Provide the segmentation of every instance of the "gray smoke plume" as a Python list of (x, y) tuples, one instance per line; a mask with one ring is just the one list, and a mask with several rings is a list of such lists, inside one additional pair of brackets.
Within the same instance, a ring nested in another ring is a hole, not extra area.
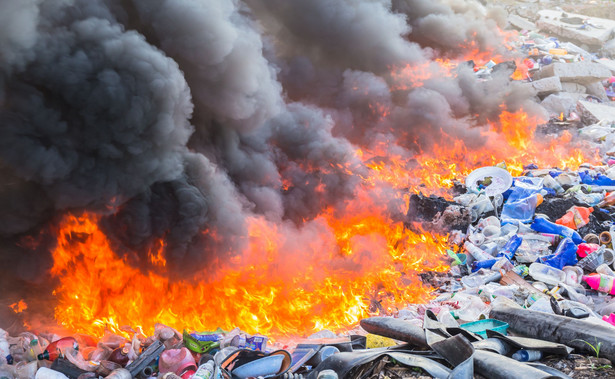
[[(166, 243), (166, 257), (173, 274), (191, 274), (214, 261), (239, 253), (247, 244), (247, 218), (256, 215), (300, 232), (303, 224), (327, 209), (343, 212), (345, 201), (353, 197), (367, 171), (355, 149), (377, 147), (407, 158), (438, 145), (444, 135), (466, 139), (471, 146), (481, 146), (481, 136), (471, 127), (497, 117), (504, 102), (510, 110), (531, 107), (527, 94), (510, 82), (508, 73), (499, 73), (487, 82), (479, 82), (469, 68), (460, 68), (456, 76), (445, 78), (438, 74), (418, 85), (398, 88), (393, 72), (404, 67), (436, 69), (431, 62), (436, 57), (462, 58), (469, 46), (496, 51), (503, 49), (494, 29), (501, 25), (501, 14), (474, 1), (448, 0), (245, 0), (0, 0), (0, 207), (0, 234), (10, 241), (40, 232), (62, 213), (95, 212), (104, 216), (101, 226), (119, 254), (135, 255), (137, 261), (162, 238)], [(15, 253), (6, 253), (1, 259), (15, 258)]]

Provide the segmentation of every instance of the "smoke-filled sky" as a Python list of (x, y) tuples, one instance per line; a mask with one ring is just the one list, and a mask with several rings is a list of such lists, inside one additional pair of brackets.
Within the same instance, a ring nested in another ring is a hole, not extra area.
[[(257, 214), (272, 222), (291, 223), (297, 228), (327, 208), (343, 211), (344, 201), (353, 197), (365, 169), (355, 150), (383, 146), (409, 158), (439, 143), (443, 134), (466, 139), (471, 146), (479, 146), (482, 138), (471, 127), (499, 114), (503, 103), (510, 109), (531, 109), (526, 93), (509, 81), (506, 71), (486, 82), (478, 81), (470, 68), (460, 68), (455, 78), (432, 77), (419, 87), (397, 90), (391, 72), (397, 68), (424, 66), (437, 57), (459, 58), (468, 52), (468, 43), (482, 50), (505, 51), (496, 29), (504, 27), (502, 12), (473, 1), (455, 0), (0, 0), (0, 236), (10, 241), (38, 230), (64, 212), (92, 211), (103, 215), (103, 228), (121, 251), (143, 251), (161, 237), (167, 241), (167, 257), (173, 270), (193, 271), (214, 255), (240, 249), (246, 238), (246, 218)], [(14, 248), (0, 254), (15, 258)]]

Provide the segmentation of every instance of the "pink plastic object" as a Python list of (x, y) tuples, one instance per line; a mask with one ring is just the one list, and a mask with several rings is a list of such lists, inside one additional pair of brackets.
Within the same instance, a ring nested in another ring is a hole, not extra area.
[(602, 320), (607, 322), (615, 326), (615, 314), (612, 313), (608, 316), (604, 316), (603, 315)]
[(192, 369), (196, 371), (196, 363), (193, 356), (185, 346), (180, 349), (174, 349), (166, 350), (160, 355), (159, 366), (160, 375), (168, 372), (172, 372), (180, 376), (189, 369)]
[(592, 253), (600, 248), (600, 245), (591, 243), (582, 243), (578, 245), (577, 251), (577, 255), (581, 258), (585, 258), (587, 255)]
[(614, 296), (615, 292), (615, 285), (614, 287), (615, 278), (605, 275), (595, 273), (589, 275), (583, 276), (583, 280), (592, 288), (598, 291), (608, 293)]

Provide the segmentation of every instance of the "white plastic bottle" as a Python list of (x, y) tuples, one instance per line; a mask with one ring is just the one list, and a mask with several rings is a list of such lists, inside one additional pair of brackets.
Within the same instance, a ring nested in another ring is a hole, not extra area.
[(540, 360), (542, 357), (542, 352), (537, 350), (528, 350), (522, 349), (515, 352), (512, 356), (512, 358), (518, 361), (523, 362), (530, 362)]
[(215, 369), (213, 360), (210, 360), (199, 367), (195, 373), (192, 377), (192, 379), (210, 379), (214, 378), (214, 373)]

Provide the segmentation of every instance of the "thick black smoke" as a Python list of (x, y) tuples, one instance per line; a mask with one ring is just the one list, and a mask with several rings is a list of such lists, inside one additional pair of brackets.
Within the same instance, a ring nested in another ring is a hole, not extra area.
[[(457, 58), (467, 52), (467, 45), (497, 51), (503, 47), (494, 29), (501, 25), (501, 14), (474, 1), (448, 0), (245, 0), (0, 0), (0, 207), (0, 235), (11, 241), (37, 232), (61, 213), (89, 211), (103, 215), (102, 227), (120, 253), (142, 255), (162, 238), (166, 241), (168, 266), (176, 273), (192, 273), (214, 260), (241, 251), (247, 240), (247, 218), (255, 215), (298, 228), (326, 208), (342, 211), (345, 200), (352, 198), (367, 169), (356, 155), (356, 148), (384, 147), (409, 158), (440, 143), (443, 134), (466, 139), (477, 147), (482, 142), (471, 126), (498, 115), (504, 102), (510, 110), (528, 106), (526, 93), (515, 87), (504, 72), (487, 82), (479, 82), (470, 69), (461, 69), (455, 78), (435, 76), (416, 88), (398, 89), (391, 73), (399, 68), (426, 66), (437, 56)], [(3, 254), (3, 259), (16, 258), (13, 252)]]

